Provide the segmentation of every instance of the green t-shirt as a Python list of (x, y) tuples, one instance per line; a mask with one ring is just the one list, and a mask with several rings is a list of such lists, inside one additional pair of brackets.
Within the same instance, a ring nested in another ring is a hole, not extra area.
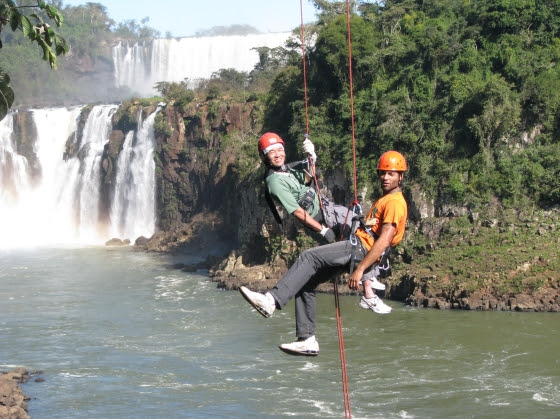
[[(299, 202), (303, 197), (310, 187), (305, 185), (305, 172), (289, 168), (289, 172), (276, 172), (270, 175), (266, 179), (266, 184), (269, 192), (272, 197), (278, 200), (290, 215), (300, 207)], [(315, 193), (313, 203), (307, 210), (310, 215), (315, 218), (319, 212), (320, 208), (317, 194)]]

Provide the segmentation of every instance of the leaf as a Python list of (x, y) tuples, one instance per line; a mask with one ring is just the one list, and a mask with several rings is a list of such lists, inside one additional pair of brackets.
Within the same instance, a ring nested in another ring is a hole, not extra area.
[(29, 37), (31, 32), (32, 34), (33, 32), (33, 26), (29, 19), (25, 16), (21, 14), (19, 19), (21, 24), (22, 31), (24, 35), (25, 36)]
[(48, 17), (55, 21), (56, 25), (59, 27), (62, 25), (63, 21), (63, 17), (61, 13), (54, 7), (48, 4), (45, 8), (46, 14), (47, 12)]
[(0, 120), (4, 118), (8, 112), (13, 103), (14, 99), (14, 93), (9, 85), (10, 79), (7, 73), (5, 73), (0, 67)]
[(68, 44), (67, 44), (65, 39), (59, 35), (55, 34), (54, 40), (56, 55), (66, 54), (69, 50)]
[(16, 31), (20, 24), (21, 18), (21, 14), (15, 9), (11, 9), (9, 18), (10, 24), (12, 31)]

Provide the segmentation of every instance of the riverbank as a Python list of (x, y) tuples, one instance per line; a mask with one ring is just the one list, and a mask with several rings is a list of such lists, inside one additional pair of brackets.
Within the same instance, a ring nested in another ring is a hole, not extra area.
[[(392, 275), (384, 281), (387, 285), (385, 297), (411, 306), (442, 309), (539, 312), (560, 312), (560, 263), (557, 250), (560, 239), (560, 210), (527, 214), (517, 213), (503, 214), (500, 219), (471, 219), (463, 217), (428, 219), (416, 226), (409, 226), (405, 244), (398, 247), (391, 255)], [(214, 255), (196, 266), (177, 264), (174, 268), (186, 270), (208, 269), (211, 278), (220, 289), (237, 290), (241, 284), (262, 292), (271, 288), (287, 269), (296, 249), (288, 244), (279, 251), (274, 263), (259, 264), (250, 261), (251, 253), (260, 253), (262, 249), (232, 248), (222, 257)], [(145, 245), (140, 250), (168, 252), (190, 252), (208, 242), (217, 242), (216, 232), (221, 230), (219, 219), (212, 217), (210, 223), (199, 217), (192, 227), (182, 229), (183, 235), (163, 233), (154, 240), (155, 246)], [(342, 271), (332, 276), (340, 282), (339, 290), (340, 294), (354, 294), (345, 284), (346, 272)], [(318, 292), (333, 292), (332, 280), (318, 286)]]
[(0, 373), (0, 419), (27, 419), (31, 417), (27, 414), (27, 402), (30, 398), (24, 394), (20, 386), (21, 383), (25, 383), (31, 378), (31, 374), (23, 368), (16, 368), (14, 370)]

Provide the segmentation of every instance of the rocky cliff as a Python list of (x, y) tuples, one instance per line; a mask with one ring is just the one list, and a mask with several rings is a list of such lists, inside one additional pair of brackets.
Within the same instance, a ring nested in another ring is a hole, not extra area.
[[(269, 289), (303, 249), (321, 243), (321, 238), (305, 230), (284, 214), (284, 223), (280, 227), (271, 215), (262, 193), (262, 171), (254, 147), (260, 131), (258, 123), (259, 111), (255, 104), (204, 103), (194, 105), (183, 113), (169, 105), (163, 110), (158, 141), (158, 152), (161, 174), (159, 195), (161, 228), (168, 232), (153, 239), (163, 246), (151, 246), (152, 250), (172, 251), (197, 248), (201, 237), (215, 237), (217, 242), (227, 237), (232, 241), (226, 258), (211, 259), (210, 275), (222, 288), (235, 289), (243, 283), (262, 290)], [(408, 179), (405, 188), (410, 214), (406, 238), (393, 255), (393, 276), (388, 280), (387, 297), (424, 307), (492, 310), (559, 311), (560, 305), (557, 247), (560, 242), (560, 216), (557, 209), (545, 213), (519, 210), (507, 211), (495, 202), (478, 211), (448, 202), (441, 195), (431, 199), (413, 179)], [(324, 179), (326, 195), (335, 190), (338, 203), (349, 202), (351, 197), (343, 193), (351, 188), (342, 172), (326, 169)], [(351, 293), (344, 283), (345, 273), (338, 272), (332, 276), (341, 282), (340, 292)], [(533, 252), (523, 252), (523, 245), (531, 246), (539, 256), (535, 257)], [(328, 282), (320, 287), (320, 291), (332, 291), (332, 286)], [(372, 202), (365, 199), (362, 206), (367, 209)], [(195, 226), (188, 223), (197, 214)], [(367, 187), (361, 192), (367, 197), (369, 192)], [(495, 254), (485, 254), (490, 248)]]

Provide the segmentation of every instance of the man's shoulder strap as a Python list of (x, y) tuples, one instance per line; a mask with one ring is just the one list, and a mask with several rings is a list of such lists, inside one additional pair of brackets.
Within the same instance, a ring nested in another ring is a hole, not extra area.
[(282, 219), (277, 209), (273, 199), (269, 192), (267, 187), (265, 185), (265, 198), (270, 209), (274, 217), (278, 224), (282, 225)]

